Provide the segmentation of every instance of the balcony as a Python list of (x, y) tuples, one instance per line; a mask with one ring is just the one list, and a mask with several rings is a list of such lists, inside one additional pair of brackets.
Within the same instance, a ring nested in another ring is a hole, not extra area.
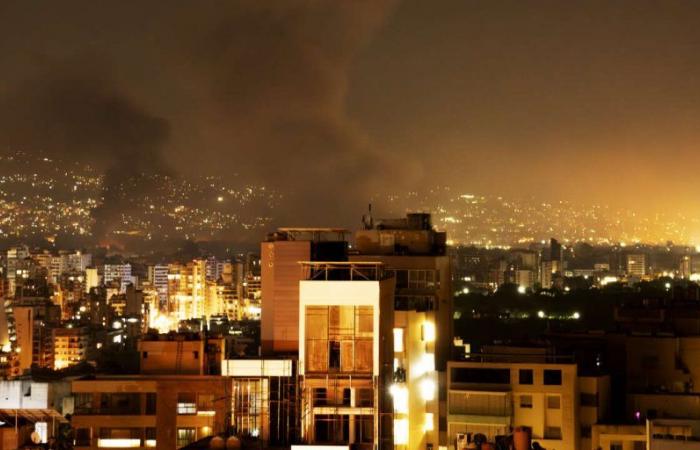
[(510, 392), (461, 391), (450, 391), (448, 399), (448, 421), (454, 423), (486, 424), (491, 425), (510, 425), (512, 414), (512, 397)]

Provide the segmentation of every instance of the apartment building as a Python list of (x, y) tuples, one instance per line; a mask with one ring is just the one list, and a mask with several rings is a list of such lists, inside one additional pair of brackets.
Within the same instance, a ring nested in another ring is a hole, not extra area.
[(299, 284), (299, 370), (301, 386), (301, 438), (306, 444), (351, 445), (370, 448), (388, 448), (393, 446), (392, 432), (404, 434), (406, 422), (394, 422), (389, 392), (393, 371), (393, 313), (394, 279), (385, 274), (382, 263), (370, 262), (306, 262), (302, 264), (304, 278)]
[(62, 327), (53, 329), (53, 344), (54, 356), (53, 361), (55, 370), (59, 370), (77, 364), (86, 360), (89, 342), (88, 331), (86, 327), (76, 327), (74, 328)]
[(524, 427), (530, 428), (533, 440), (548, 450), (574, 450), (580, 448), (577, 365), (571, 363), (455, 361), (448, 363), (447, 398), (447, 425), (450, 444), (457, 449), (464, 448), (478, 434), (484, 434), (490, 443), (502, 436), (508, 436), (513, 428)]
[(445, 371), (451, 352), (450, 346), (452, 334), (452, 305), (451, 264), (445, 250), (446, 233), (434, 231), (429, 214), (408, 214), (405, 218), (375, 220), (369, 216), (365, 216), (365, 229), (355, 232), (356, 254), (350, 256), (351, 261), (379, 261), (395, 280), (395, 292), (393, 306), (394, 325), (393, 331), (394, 349), (393, 360), (394, 372), (391, 389), (394, 404), (395, 444), (403, 446), (410, 450), (447, 446), (447, 431), (439, 417), (445, 410), (445, 392)]
[(227, 418), (230, 412), (230, 380), (224, 377), (214, 376), (160, 375), (136, 375), (132, 376), (110, 376), (85, 378), (71, 382), (75, 405), (71, 423), (75, 433), (75, 450), (91, 450), (101, 448), (119, 448), (142, 449), (151, 448), (174, 449), (183, 447), (205, 437), (222, 432), (226, 429)]

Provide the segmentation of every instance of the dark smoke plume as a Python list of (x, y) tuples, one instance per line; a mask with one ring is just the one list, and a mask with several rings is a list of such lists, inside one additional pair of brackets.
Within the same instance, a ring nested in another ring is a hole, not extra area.
[(3, 3), (0, 9), (0, 70), (5, 80), (0, 89), (0, 146), (40, 151), (65, 159), (88, 162), (106, 173), (105, 205), (97, 218), (103, 226), (116, 219), (120, 206), (112, 190), (142, 173), (167, 173), (191, 176), (238, 174), (242, 179), (265, 184), (285, 192), (289, 209), (277, 212), (288, 225), (351, 225), (377, 186), (392, 175), (385, 160), (347, 116), (348, 73), (355, 57), (393, 8), (393, 2), (373, 0), (346, 2), (313, 1), (265, 2), (257, 1), (227, 2), (105, 2), (76, 1), (43, 3), (19, 1)]

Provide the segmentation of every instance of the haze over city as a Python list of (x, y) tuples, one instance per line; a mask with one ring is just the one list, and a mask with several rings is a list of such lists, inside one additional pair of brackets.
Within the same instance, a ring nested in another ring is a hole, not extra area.
[[(285, 194), (274, 215), (282, 223), (311, 222), (318, 225), (351, 226), (371, 201), (380, 212), (386, 196), (449, 186), (452, 193), (531, 198), (546, 203), (564, 201), (577, 205), (604, 205), (652, 217), (657, 214), (697, 218), (696, 189), (692, 182), (697, 166), (698, 49), (700, 8), (692, 2), (442, 2), (437, 6), (417, 1), (203, 3), (192, 9), (187, 2), (97, 5), (82, 0), (48, 5), (4, 1), (0, 18), (3, 84), (0, 90), (0, 146), (4, 152), (19, 151), (92, 166), (105, 177), (106, 188), (143, 173), (199, 179), (209, 176), (232, 178)], [(700, 226), (686, 232), (688, 241), (700, 238)], [(150, 189), (149, 183), (136, 183), (132, 189)], [(663, 241), (663, 226), (652, 237)], [(114, 202), (105, 201), (109, 219)]]

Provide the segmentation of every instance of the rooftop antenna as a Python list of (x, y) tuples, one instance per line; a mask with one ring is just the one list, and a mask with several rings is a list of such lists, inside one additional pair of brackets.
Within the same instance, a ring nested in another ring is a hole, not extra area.
[(370, 204), (369, 202), (368, 209), (368, 213), (362, 216), (362, 220), (365, 228), (367, 230), (373, 229), (372, 206), (371, 202)]

